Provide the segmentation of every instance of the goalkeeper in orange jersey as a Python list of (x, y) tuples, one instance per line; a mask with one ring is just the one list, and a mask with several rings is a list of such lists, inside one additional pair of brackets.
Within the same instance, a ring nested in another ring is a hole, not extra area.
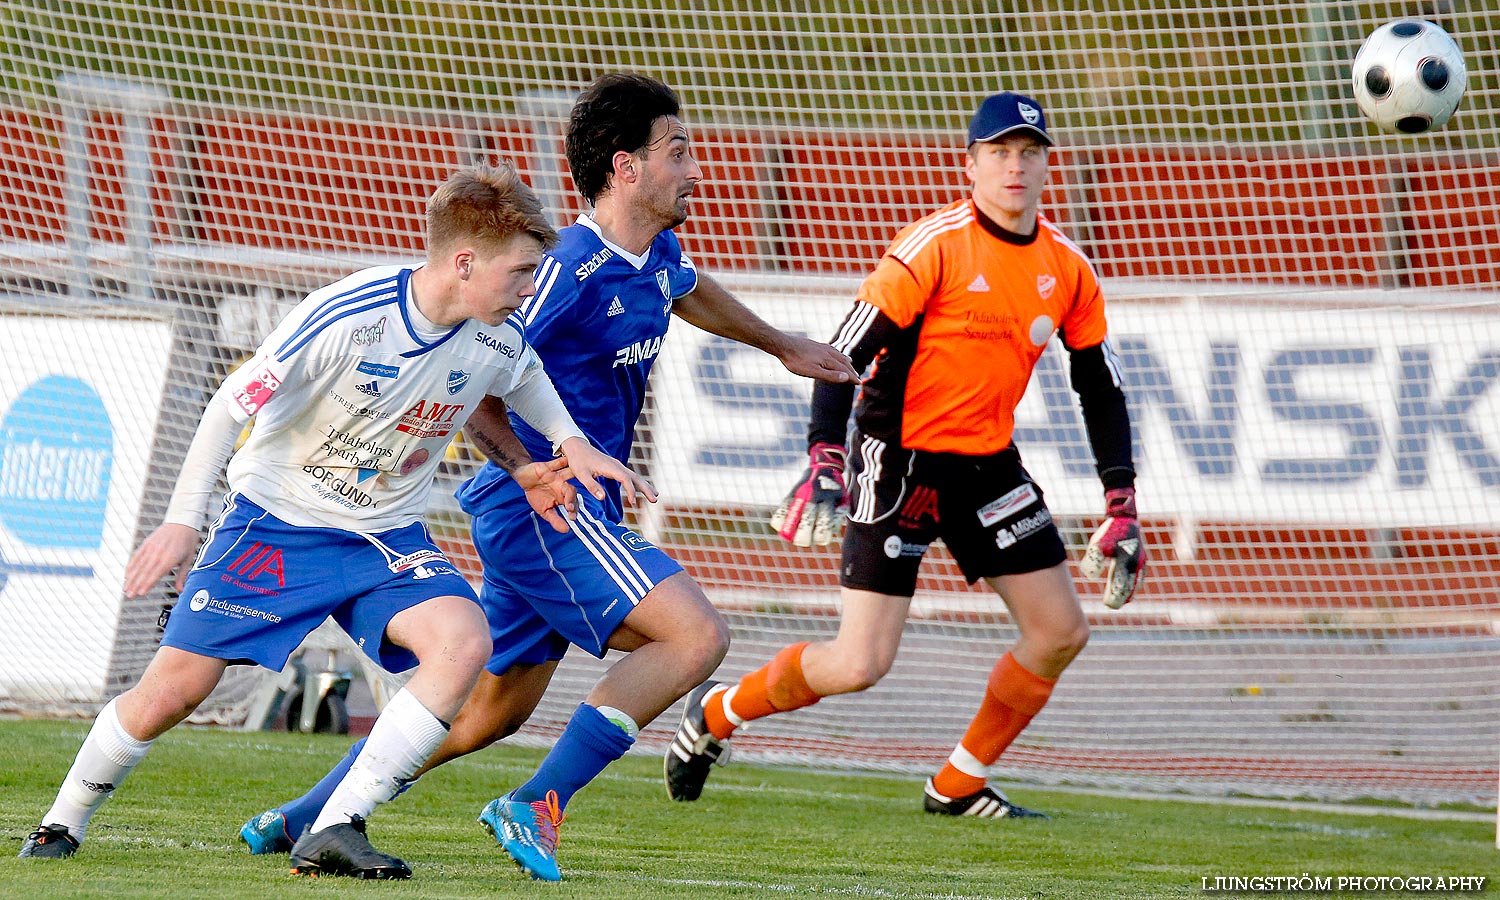
[(1107, 518), (1091, 541), (1082, 565), (1086, 575), (1106, 575), (1105, 604), (1116, 609), (1130, 599), (1145, 558), (1136, 512), (1128, 410), (1110, 346), (1100, 286), (1085, 254), (1038, 211), (1053, 146), (1040, 103), (1009, 91), (985, 99), (969, 126), (966, 170), (973, 193), (902, 229), (866, 281), (833, 343), (861, 369), (874, 364), (864, 383), (847, 451), (844, 433), (856, 392), (853, 385), (819, 383), (813, 393), (809, 468), (772, 520), (782, 537), (804, 546), (832, 542), (843, 518), (848, 460), (848, 527), (841, 549), (842, 619), (834, 640), (792, 644), (733, 686), (707, 682), (690, 693), (678, 731), (664, 758), (668, 792), (677, 800), (694, 801), (735, 729), (754, 719), (811, 705), (824, 697), (866, 690), (888, 673), (899, 645), (922, 559), (933, 539), (942, 537), (969, 582), (984, 580), (1006, 603), (1020, 636), (994, 666), (980, 710), (941, 770), (926, 783), (924, 808), (931, 813), (991, 817), (1038, 817), (986, 783), (989, 769), (1047, 702), (1060, 675), (1086, 645), (1089, 629), (1065, 563), (1065, 549), (1038, 486), (1027, 473), (1012, 439), (1013, 416), (1036, 363), (1055, 332), (1071, 355), (1071, 379), (1081, 403), (1105, 498)]

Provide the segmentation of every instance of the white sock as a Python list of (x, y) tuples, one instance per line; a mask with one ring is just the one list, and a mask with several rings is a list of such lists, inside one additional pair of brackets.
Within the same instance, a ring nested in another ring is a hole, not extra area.
[(404, 687), (390, 701), (375, 722), (363, 748), (345, 777), (336, 788), (312, 825), (311, 831), (316, 833), (332, 825), (350, 822), (354, 816), (368, 817), (377, 806), (392, 799), (403, 784), (412, 777), (438, 748), (447, 736), (448, 728)]
[(110, 701), (100, 712), (66, 776), (52, 807), (43, 818), (41, 824), (58, 824), (66, 826), (74, 839), (83, 841), (89, 819), (146, 755), (152, 742), (138, 740), (125, 731), (118, 718), (117, 699)]

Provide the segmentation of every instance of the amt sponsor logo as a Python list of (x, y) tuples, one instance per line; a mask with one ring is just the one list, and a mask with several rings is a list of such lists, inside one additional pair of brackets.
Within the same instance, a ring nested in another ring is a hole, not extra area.
[[(0, 524), (23, 545), (40, 548), (93, 549), (101, 545), (113, 466), (113, 427), (100, 395), (87, 383), (71, 376), (46, 376), (23, 389), (0, 422)], [(0, 559), (0, 591), (10, 576), (22, 574), (92, 578), (93, 566), (13, 563)]]

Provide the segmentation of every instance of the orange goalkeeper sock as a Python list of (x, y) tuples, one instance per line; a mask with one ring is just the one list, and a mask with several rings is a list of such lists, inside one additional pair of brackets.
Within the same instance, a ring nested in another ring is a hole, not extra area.
[(1007, 652), (992, 669), (983, 701), (961, 741), (933, 781), (934, 790), (948, 797), (966, 797), (984, 787), (988, 769), (1048, 702), (1056, 681), (1043, 678), (1025, 669)]
[(765, 666), (743, 677), (738, 684), (707, 699), (704, 707), (705, 723), (717, 739), (726, 740), (737, 727), (748, 721), (776, 713), (802, 708), (817, 702), (822, 697), (808, 686), (801, 665), (802, 654), (810, 643), (801, 642), (783, 648)]

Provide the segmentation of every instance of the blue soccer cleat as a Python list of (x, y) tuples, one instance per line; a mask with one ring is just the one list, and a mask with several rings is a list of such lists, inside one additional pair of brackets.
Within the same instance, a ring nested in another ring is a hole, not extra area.
[(274, 808), (252, 818), (243, 825), (239, 832), (239, 838), (247, 844), (252, 855), (258, 855), (290, 852), (295, 843), (286, 831), (286, 818), (279, 808)]
[(556, 860), (556, 850), (559, 840), (559, 828), (564, 818), (559, 807), (557, 793), (550, 790), (544, 800), (528, 802), (511, 799), (511, 795), (490, 801), (484, 808), (478, 820), (517, 864), (534, 879), (556, 882), (562, 878)]

